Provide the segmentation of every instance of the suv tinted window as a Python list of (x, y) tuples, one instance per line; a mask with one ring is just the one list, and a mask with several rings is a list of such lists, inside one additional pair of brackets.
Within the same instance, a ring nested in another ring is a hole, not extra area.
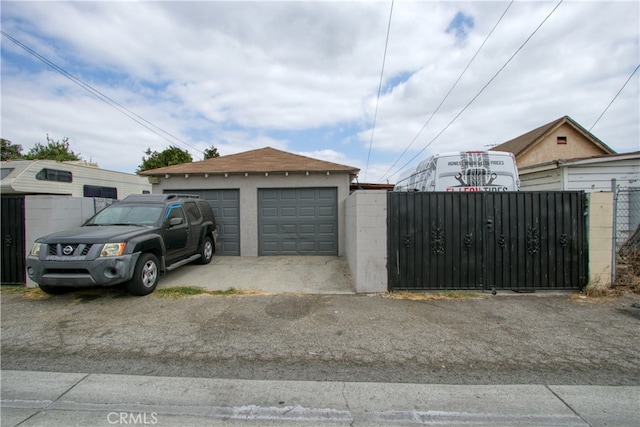
[(202, 213), (207, 220), (212, 220), (214, 219), (214, 215), (210, 205), (207, 202), (203, 201), (199, 201), (198, 203), (199, 207), (202, 212)]
[(206, 221), (211, 221), (213, 224), (213, 230), (217, 229), (217, 226), (215, 217), (212, 209), (208, 202), (204, 201), (198, 201), (198, 206), (200, 209), (205, 220)]
[(202, 216), (195, 202), (186, 202), (184, 205), (190, 222), (197, 222), (201, 220)]

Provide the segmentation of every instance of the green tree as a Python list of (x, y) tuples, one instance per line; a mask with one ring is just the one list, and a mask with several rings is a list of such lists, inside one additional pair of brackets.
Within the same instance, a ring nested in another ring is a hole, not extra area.
[(192, 156), (186, 151), (175, 146), (171, 146), (162, 152), (152, 151), (149, 147), (145, 153), (147, 157), (142, 157), (142, 164), (138, 166), (137, 172), (141, 172), (168, 166), (192, 162)]
[(207, 159), (219, 157), (220, 155), (218, 152), (217, 148), (215, 146), (211, 146), (210, 148), (205, 149), (204, 153), (203, 151), (204, 157), (204, 159)]
[(70, 144), (67, 137), (63, 138), (62, 141), (56, 141), (50, 138), (47, 133), (47, 144), (36, 143), (34, 147), (29, 150), (24, 157), (26, 160), (44, 160), (67, 161), (81, 160), (80, 155), (73, 152), (70, 148)]
[(18, 144), (14, 144), (10, 141), (0, 137), (1, 147), (1, 159), (2, 161), (22, 159), (23, 158), (22, 151), (22, 146)]

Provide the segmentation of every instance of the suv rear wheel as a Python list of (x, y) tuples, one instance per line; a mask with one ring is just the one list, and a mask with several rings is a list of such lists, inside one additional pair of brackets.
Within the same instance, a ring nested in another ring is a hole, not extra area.
[(130, 293), (134, 295), (143, 296), (152, 293), (155, 289), (158, 283), (159, 277), (159, 267), (157, 257), (151, 253), (142, 253), (138, 259), (132, 279), (127, 283), (127, 288)]

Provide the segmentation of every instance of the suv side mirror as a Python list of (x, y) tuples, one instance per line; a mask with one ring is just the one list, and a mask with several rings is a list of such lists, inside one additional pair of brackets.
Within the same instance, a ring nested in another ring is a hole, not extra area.
[(173, 227), (179, 225), (183, 223), (183, 219), (181, 218), (170, 218), (169, 223), (169, 227)]

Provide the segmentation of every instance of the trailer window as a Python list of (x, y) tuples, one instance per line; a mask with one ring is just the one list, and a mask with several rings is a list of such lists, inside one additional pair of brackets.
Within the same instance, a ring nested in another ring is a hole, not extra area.
[(0, 168), (1, 178), (2, 179), (3, 179), (7, 176), (13, 172), (14, 168), (2, 168), (1, 170)]
[(71, 183), (73, 179), (72, 178), (72, 172), (68, 171), (52, 169), (45, 168), (41, 170), (36, 174), (36, 179), (39, 180), (50, 181)]
[(108, 187), (89, 185), (83, 185), (83, 197), (93, 197), (102, 198), (117, 199), (117, 187)]

